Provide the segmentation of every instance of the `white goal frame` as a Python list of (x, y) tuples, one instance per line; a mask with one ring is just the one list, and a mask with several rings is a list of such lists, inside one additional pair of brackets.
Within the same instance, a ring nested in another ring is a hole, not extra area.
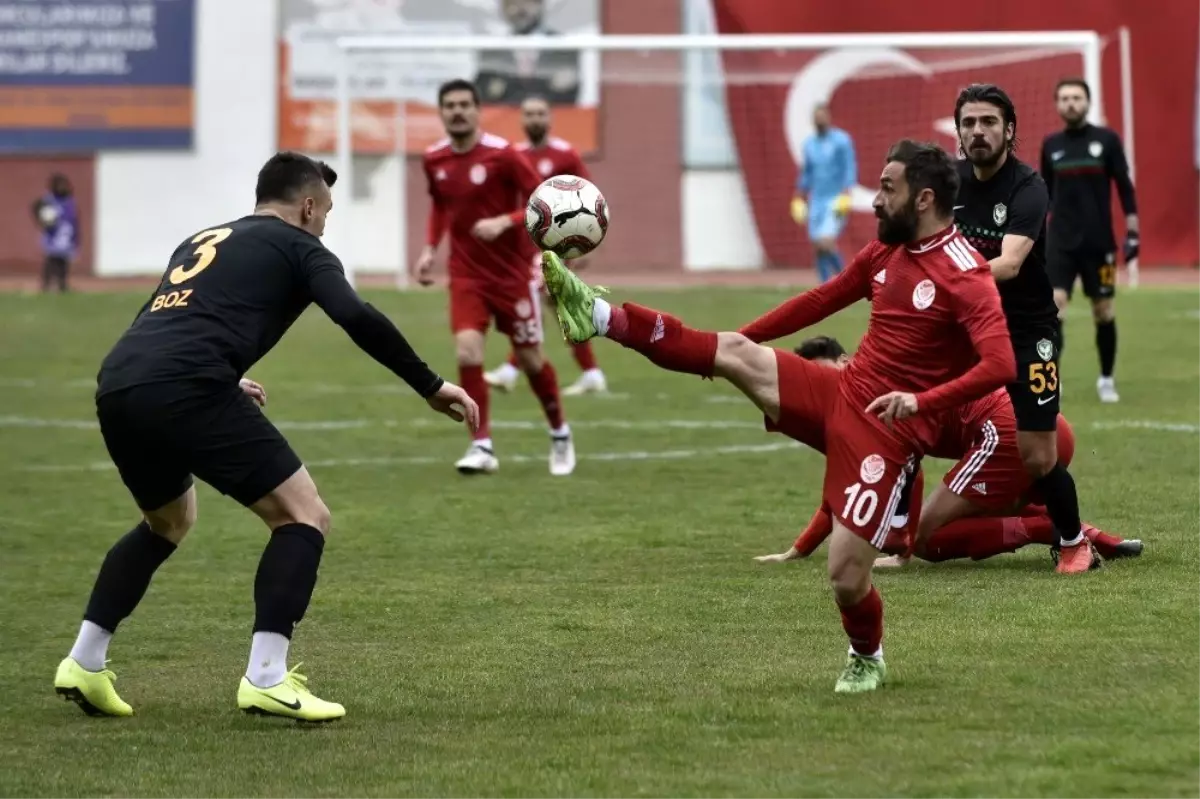
[[(551, 37), (478, 36), (350, 35), (337, 37), (336, 141), (335, 166), (339, 174), (339, 195), (353, 197), (354, 185), (350, 88), (354, 57), (358, 53), (388, 51), (428, 52), (447, 51), (542, 50), (576, 50), (593, 53), (614, 52), (655, 52), (785, 50), (820, 50), (881, 47), (925, 49), (976, 47), (1024, 49), (1054, 47), (1080, 52), (1083, 62), (1082, 75), (1093, 91), (1089, 120), (1100, 125), (1105, 121), (1103, 86), (1101, 69), (1103, 38), (1096, 31), (1067, 31), (907, 33), (868, 34), (770, 34), (658, 35), (567, 35)], [(408, 286), (407, 191), (400, 189), (397, 213), (401, 259), (396, 278), (398, 288)], [(352, 283), (356, 269), (353, 242), (349, 235), (338, 235), (337, 248)], [(1132, 108), (1131, 84), (1122, 74), (1123, 107)], [(1125, 136), (1132, 166), (1132, 118), (1125, 114)], [(397, 114), (397, 139), (405, 141), (404, 114)], [(347, 212), (335, 224), (335, 231), (348, 231)], [(1127, 64), (1127, 35), (1122, 38), (1122, 65)]]

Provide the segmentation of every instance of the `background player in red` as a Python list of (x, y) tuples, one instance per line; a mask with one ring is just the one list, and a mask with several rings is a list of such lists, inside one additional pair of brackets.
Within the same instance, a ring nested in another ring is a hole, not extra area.
[[(939, 147), (905, 140), (890, 149), (875, 202), (880, 238), (863, 249), (845, 271), (829, 282), (794, 299), (735, 334), (697, 331), (666, 314), (630, 303), (616, 309), (565, 268), (554, 254), (543, 253), (544, 276), (567, 337), (577, 341), (603, 334), (643, 354), (664, 368), (707, 376), (715, 375), (722, 350), (752, 349), (775, 361), (779, 401), (784, 395), (783, 353), (748, 345), (796, 332), (861, 299), (872, 300), (870, 322), (857, 357), (840, 374), (823, 433), (827, 459), (823, 497), (837, 512), (829, 553), (829, 576), (851, 646), (847, 664), (835, 686), (836, 692), (861, 692), (879, 688), (887, 673), (882, 657), (883, 605), (871, 579), (873, 564), (888, 533), (914, 460), (936, 441), (944, 412), (1003, 386), (1016, 372), (997, 289), (984, 260), (966, 244), (951, 222), (958, 185), (953, 160)], [(789, 359), (789, 373), (806, 368)], [(771, 402), (756, 400), (770, 416)]]
[[(1005, 391), (996, 391), (984, 398), (963, 406), (948, 419), (941, 438), (928, 455), (959, 460), (947, 474), (938, 490), (947, 490), (961, 500), (959, 517), (943, 522), (914, 554), (930, 562), (964, 558), (979, 560), (1016, 550), (1030, 544), (1055, 545), (1054, 526), (1043, 506), (1028, 504), (1031, 482), (1021, 461), (1011, 403)], [(876, 567), (905, 565), (910, 558), (909, 550), (916, 547), (916, 534), (921, 515), (923, 477), (919, 471), (914, 478), (910, 511), (892, 520), (892, 531), (882, 550), (892, 554), (876, 562)], [(760, 562), (780, 562), (809, 557), (832, 532), (831, 510), (822, 504), (788, 551), (755, 557)], [(842, 369), (851, 359), (837, 339), (820, 336), (804, 341), (794, 354), (832, 370)], [(1142, 542), (1115, 537), (1085, 522), (1086, 533), (1104, 558), (1137, 557), (1143, 549)], [(1069, 422), (1059, 415), (1059, 450), (1065, 463), (1069, 463), (1076, 444)]]
[(429, 285), (437, 247), (447, 229), (450, 235), (449, 273), (450, 313), (461, 385), (480, 408), (480, 425), (466, 454), (455, 465), (464, 474), (494, 473), (498, 468), (490, 431), (488, 386), (483, 377), (485, 334), (494, 319), (498, 331), (508, 336), (518, 356), (518, 360), (543, 408), (550, 427), (551, 443), (549, 462), (551, 475), (568, 475), (574, 470), (576, 457), (570, 431), (564, 419), (555, 370), (544, 357), (541, 345), (543, 338), (539, 285), (531, 279), (529, 242), (523, 227), (525, 202), (541, 181), (527, 163), (508, 142), (479, 128), (479, 97), (473, 83), (454, 79), (439, 88), (439, 109), (448, 138), (428, 148), (423, 158), (432, 204), (427, 241), (414, 269), (421, 285)]
[[(521, 105), (522, 119), (527, 141), (516, 145), (516, 149), (525, 157), (542, 180), (565, 174), (591, 179), (589, 171), (575, 148), (565, 140), (551, 135), (551, 110), (548, 102), (542, 97), (527, 97)], [(581, 373), (575, 382), (563, 389), (563, 396), (577, 396), (592, 392), (605, 392), (607, 388), (605, 376), (598, 366), (590, 340), (578, 343), (568, 342)], [(514, 350), (504, 364), (484, 374), (488, 384), (506, 392), (514, 390), (519, 374), (517, 356)], [(535, 279), (541, 283), (540, 253), (530, 241)], [(571, 266), (577, 270), (583, 267), (585, 258), (572, 260)]]

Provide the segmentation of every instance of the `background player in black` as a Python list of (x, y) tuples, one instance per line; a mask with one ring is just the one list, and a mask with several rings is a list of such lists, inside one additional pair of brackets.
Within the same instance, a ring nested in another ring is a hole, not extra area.
[(1061, 318), (1069, 301), (1077, 276), (1082, 282), (1085, 295), (1092, 300), (1095, 338), (1101, 369), (1096, 388), (1101, 402), (1112, 403), (1120, 401), (1113, 379), (1117, 340), (1113, 301), (1116, 285), (1116, 241), (1113, 229), (1111, 187), (1115, 182), (1126, 219), (1126, 235), (1123, 254), (1126, 265), (1139, 254), (1139, 241), (1136, 199), (1122, 142), (1114, 130), (1086, 122), (1090, 104), (1090, 86), (1080, 78), (1060, 80), (1055, 93), (1057, 110), (1066, 128), (1044, 138), (1041, 155), (1041, 172), (1051, 196), (1051, 211), (1048, 242), (1048, 268)]
[(460, 387), (445, 382), (416, 355), (396, 326), (352, 291), (337, 258), (320, 243), (336, 176), (330, 168), (299, 154), (279, 153), (258, 174), (255, 214), (190, 235), (172, 256), (158, 288), (105, 359), (98, 375), (97, 412), (105, 445), (145, 518), (108, 552), (95, 583), (75, 645), (57, 669), (55, 689), (91, 714), (132, 715), (132, 708), (115, 693), (112, 673), (104, 669), (111, 635), (142, 598), (156, 569), (172, 554), (196, 520), (196, 499), (192, 474), (253, 510), (272, 530), (253, 584), (256, 610), (249, 665), (238, 691), (238, 705), (245, 710), (320, 722), (345, 715), (342, 706), (316, 698), (285, 664), (291, 633), (308, 608), (331, 516), (313, 481), (284, 438), (253, 403), (265, 403), (265, 391), (242, 376), (273, 347), (305, 309), (314, 302), (366, 352), (409, 384), (434, 410), (475, 426), (479, 409)]
[(978, 83), (963, 90), (956, 100), (955, 117), (960, 146), (966, 159), (959, 162), (960, 191), (954, 217), (962, 233), (988, 260), (998, 285), (1018, 365), (1018, 380), (1007, 387), (1014, 407), (1018, 430), (1018, 444), (1025, 467), (1044, 497), (1061, 542), (1059, 572), (1084, 572), (1100, 561), (1082, 532), (1074, 479), (1058, 460), (1056, 434), (1060, 390), (1057, 363), (1057, 311), (1045, 266), (1044, 245), (1048, 195), (1043, 179), (1015, 157), (1017, 119), (1013, 103), (998, 86)]

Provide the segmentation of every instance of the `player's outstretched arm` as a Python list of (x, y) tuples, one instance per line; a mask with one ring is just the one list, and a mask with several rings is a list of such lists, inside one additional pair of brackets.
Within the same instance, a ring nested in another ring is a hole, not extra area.
[(859, 300), (869, 298), (869, 269), (879, 245), (873, 241), (859, 252), (845, 270), (826, 283), (802, 293), (741, 328), (738, 332), (757, 343), (777, 340), (817, 323)]
[(462, 389), (445, 381), (418, 356), (401, 332), (387, 317), (361, 298), (346, 281), (341, 265), (333, 255), (323, 248), (315, 251), (305, 269), (310, 294), (313, 300), (330, 318), (344, 330), (359, 348), (403, 380), (435, 410), (459, 421), (465, 420), (475, 428), (478, 424), (478, 408)]

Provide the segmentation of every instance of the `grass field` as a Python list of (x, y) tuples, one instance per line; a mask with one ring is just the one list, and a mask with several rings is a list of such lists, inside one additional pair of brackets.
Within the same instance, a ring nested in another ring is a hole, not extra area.
[[(662, 372), (607, 341), (597, 347), (615, 395), (568, 402), (582, 462), (572, 479), (549, 478), (541, 415), (528, 389), (492, 401), (502, 470), (495, 478), (464, 480), (450, 466), (467, 444), (461, 430), (431, 414), (315, 311), (252, 374), (270, 390), (270, 411), (310, 466), (335, 519), (315, 599), (292, 648), (318, 693), (348, 706), (345, 721), (314, 729), (239, 714), (233, 700), (249, 642), (253, 576), (265, 536), (256, 519), (202, 486), (198, 527), (156, 578), (142, 607), (120, 630), (110, 655), (134, 719), (91, 720), (53, 695), (52, 671), (71, 643), (99, 561), (136, 518), (94, 426), (89, 379), (142, 300), (141, 295), (0, 296), (0, 501), (0, 794), (5, 796), (494, 795), (1196, 796), (1200, 791), (1200, 611), (1198, 605), (1200, 303), (1193, 291), (1144, 290), (1120, 297), (1119, 406), (1098, 405), (1090, 318), (1081, 304), (1068, 321), (1064, 408), (1080, 438), (1074, 467), (1086, 520), (1147, 542), (1146, 555), (1073, 580), (1053, 575), (1046, 551), (1030, 549), (990, 561), (926, 565), (876, 579), (886, 601), (890, 685), (872, 696), (833, 695), (846, 644), (826, 585), (824, 554), (796, 565), (761, 567), (750, 556), (785, 548), (818, 500), (822, 460), (761, 431), (756, 412), (727, 386)], [(784, 297), (777, 290), (711, 290), (636, 293), (702, 327), (734, 327)], [(372, 294), (437, 367), (453, 372), (441, 295)], [(821, 329), (854, 343), (866, 320), (861, 306)], [(548, 346), (565, 380), (576, 371), (557, 341)]]

